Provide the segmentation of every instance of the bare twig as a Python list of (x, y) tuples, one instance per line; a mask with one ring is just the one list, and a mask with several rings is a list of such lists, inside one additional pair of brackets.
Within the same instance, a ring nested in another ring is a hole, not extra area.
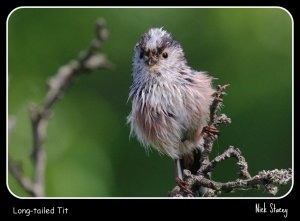
[(97, 53), (97, 51), (108, 36), (108, 33), (105, 27), (105, 20), (100, 18), (97, 22), (96, 29), (96, 38), (91, 43), (89, 47), (83, 52), (81, 52), (78, 58), (61, 67), (55, 75), (49, 80), (48, 84), (49, 88), (42, 105), (30, 104), (29, 110), (31, 119), (33, 139), (32, 155), (33, 169), (34, 167), (33, 176), (33, 181), (31, 182), (26, 178), (25, 178), (20, 169), (15, 162), (10, 159), (9, 162), (9, 169), (11, 173), (25, 190), (33, 196), (39, 197), (44, 196), (44, 172), (46, 157), (43, 144), (46, 134), (48, 121), (52, 108), (55, 103), (61, 96), (64, 91), (75, 76), (90, 71), (101, 68), (108, 68), (111, 66), (110, 62), (106, 59), (105, 55)]
[(23, 188), (23, 189), (31, 195), (34, 195), (33, 184), (30, 179), (23, 175), (21, 167), (16, 163), (9, 157), (8, 162), (8, 168), (11, 174), (16, 180)]
[(220, 85), (217, 86), (217, 89), (215, 93), (215, 97), (210, 108), (210, 120), (209, 124), (214, 124), (215, 122), (216, 117), (217, 117), (216, 113), (218, 109), (222, 103), (223, 101), (223, 97), (225, 94), (225, 92), (224, 92), (230, 85), (231, 84), (226, 84), (222, 86)]
[[(10, 156), (8, 156), (8, 168), (12, 175), (16, 180), (24, 189), (26, 191), (32, 195), (33, 195), (33, 185), (30, 179), (29, 179), (22, 174), (22, 169), (20, 165), (15, 162), (11, 160)], [(11, 116), (9, 117), (8, 118), (8, 136), (9, 136), (15, 125), (16, 121), (15, 117)]]
[(251, 178), (251, 176), (249, 172), (248, 171), (248, 167), (247, 163), (245, 159), (241, 154), (240, 150), (237, 148), (232, 147), (234, 146), (230, 146), (224, 153), (218, 156), (208, 164), (206, 165), (201, 165), (203, 166), (199, 169), (198, 174), (206, 174), (213, 171), (213, 170), (218, 163), (232, 157), (238, 160), (237, 165), (239, 166), (240, 172), (240, 176), (247, 179)]
[[(219, 116), (218, 117), (216, 113), (220, 106), (221, 106), (223, 99), (224, 94), (225, 96), (225, 89), (229, 87), (231, 85), (227, 84), (222, 86), (218, 85), (217, 89), (215, 93), (215, 97), (211, 105), (210, 110), (210, 120), (207, 127), (211, 127), (215, 128), (221, 124), (231, 123), (231, 119), (226, 116), (225, 114)], [(213, 144), (214, 141), (218, 138), (218, 134), (206, 133), (204, 133), (203, 138), (204, 141), (203, 146), (203, 151), (201, 152), (200, 165), (204, 166), (208, 164), (209, 162), (209, 156), (212, 150)]]

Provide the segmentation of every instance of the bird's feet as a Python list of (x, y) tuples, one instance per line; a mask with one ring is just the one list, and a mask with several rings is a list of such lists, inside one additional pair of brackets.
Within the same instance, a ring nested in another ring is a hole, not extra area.
[(186, 181), (182, 180), (177, 176), (176, 179), (176, 184), (186, 193), (188, 193), (193, 194), (193, 193), (188, 187), (188, 183)]
[(206, 125), (203, 129), (203, 132), (208, 134), (212, 136), (213, 135), (219, 135), (219, 130), (217, 130), (214, 126), (210, 125), (207, 126)]

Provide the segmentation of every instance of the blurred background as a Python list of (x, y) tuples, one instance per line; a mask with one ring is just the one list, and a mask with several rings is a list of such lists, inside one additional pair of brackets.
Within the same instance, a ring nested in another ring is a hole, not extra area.
[[(8, 21), (8, 75), (9, 79), (8, 102), (8, 114), (16, 118), (16, 124), (9, 138), (9, 153), (13, 159), (21, 162), (26, 175), (31, 176), (32, 166), (30, 161), (31, 145), (31, 127), (28, 112), (28, 104), (32, 102), (41, 103), (46, 93), (46, 82), (60, 67), (78, 56), (79, 52), (86, 48), (95, 35), (95, 21), (100, 17), (106, 18), (109, 37), (101, 49), (116, 66), (113, 70), (95, 71), (87, 75), (79, 76), (65, 93), (63, 99), (57, 102), (49, 122), (47, 137), (44, 145), (47, 155), (47, 162), (45, 174), (46, 196), (54, 197), (165, 197), (175, 184), (173, 161), (168, 157), (159, 155), (156, 151), (151, 151), (147, 154), (142, 146), (133, 138), (129, 139), (129, 127), (125, 122), (132, 105), (127, 101), (131, 77), (131, 59), (134, 46), (142, 34), (151, 27), (163, 27), (168, 31), (181, 43), (190, 66), (197, 70), (206, 71), (216, 78), (214, 85), (230, 83), (231, 87), (227, 91), (222, 111), (232, 118), (232, 124), (220, 128), (221, 134), (214, 146), (213, 156), (222, 152), (230, 145), (240, 148), (248, 163), (252, 175), (263, 169), (267, 170), (292, 167), (292, 21), (287, 12), (279, 8), (249, 9), (208, 8), (188, 9), (110, 9), (106, 8), (86, 9), (61, 9), (21, 8), (12, 13)], [(217, 181), (229, 181), (237, 178), (238, 170), (234, 160), (228, 160), (218, 166), (212, 176)], [(255, 196), (270, 196), (262, 190), (250, 190), (221, 195), (242, 197)], [(28, 196), (9, 174), (8, 184), (13, 193), (19, 196)], [(281, 186), (277, 196), (282, 196), (288, 192), (291, 185)]]

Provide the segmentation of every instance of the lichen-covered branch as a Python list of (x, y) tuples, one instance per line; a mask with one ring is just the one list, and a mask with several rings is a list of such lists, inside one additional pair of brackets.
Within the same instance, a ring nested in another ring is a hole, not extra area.
[[(262, 187), (270, 194), (275, 196), (278, 191), (278, 187), (273, 185), (284, 185), (291, 181), (292, 177), (292, 169), (276, 169), (267, 171), (263, 170), (256, 175), (252, 177), (248, 170), (248, 165), (246, 160), (242, 155), (240, 149), (231, 146), (221, 154), (217, 156), (211, 161), (209, 159), (213, 146), (214, 141), (217, 139), (219, 134), (216, 128), (221, 124), (226, 124), (231, 123), (231, 119), (224, 114), (217, 114), (217, 111), (222, 104), (225, 89), (229, 86), (228, 84), (223, 86), (218, 86), (210, 110), (210, 120), (208, 124), (208, 129), (205, 129), (203, 133), (203, 146), (200, 159), (200, 167), (196, 174), (191, 174), (190, 170), (184, 170), (185, 180), (188, 185), (187, 188), (192, 191), (192, 193), (188, 193), (180, 188), (179, 186), (175, 186), (171, 192), (168, 195), (172, 197), (192, 197), (199, 196), (199, 188), (206, 188), (206, 190), (201, 197), (216, 197), (221, 191), (230, 192), (236, 189), (241, 189), (245, 190), (250, 189), (257, 189)], [(209, 174), (214, 171), (219, 163), (228, 159), (233, 158), (237, 160), (237, 164), (239, 168), (240, 179), (223, 183), (215, 181), (209, 178)]]
[(209, 124), (215, 124), (215, 123), (217, 116), (217, 111), (220, 107), (223, 101), (223, 97), (225, 94), (225, 92), (224, 92), (230, 85), (231, 84), (226, 84), (222, 86), (220, 85), (217, 86), (217, 89), (215, 93), (215, 97), (211, 105), (210, 110), (210, 120)]
[(213, 160), (206, 165), (202, 165), (198, 172), (198, 174), (206, 174), (213, 171), (217, 164), (229, 158), (234, 158), (238, 160), (237, 165), (239, 166), (240, 172), (240, 176), (247, 179), (251, 178), (251, 176), (249, 172), (248, 171), (248, 165), (245, 159), (241, 154), (241, 151), (237, 148), (233, 148), (235, 147), (231, 146), (222, 154), (221, 154), (213, 159)]
[(192, 175), (189, 170), (184, 172), (187, 178), (188, 182), (191, 186), (197, 185), (206, 187), (212, 189), (216, 191), (221, 191), (230, 192), (235, 189), (255, 189), (260, 187), (264, 187), (267, 192), (273, 195), (277, 194), (277, 188), (270, 188), (269, 185), (272, 184), (277, 184), (281, 185), (286, 184), (292, 179), (292, 171), (289, 167), (289, 169), (277, 169), (266, 171), (265, 170), (261, 171), (256, 175), (247, 179), (238, 179), (234, 181), (223, 183), (214, 181), (204, 177), (200, 175)]
[[(225, 89), (229, 87), (229, 84), (228, 84), (221, 86), (219, 84), (215, 93), (215, 96), (210, 108), (210, 119), (208, 125), (208, 127), (215, 128), (221, 124), (224, 124), (231, 123), (231, 119), (229, 118), (224, 114), (223, 114), (219, 116), (217, 115), (217, 111), (220, 107), (222, 103), (223, 99), (223, 97), (225, 94)], [(211, 152), (213, 147), (213, 143), (218, 137), (218, 133), (206, 133), (204, 130), (203, 139), (204, 140), (203, 147), (203, 151), (201, 152), (200, 165), (204, 166), (208, 164), (209, 162), (209, 156)]]
[(41, 105), (31, 104), (29, 108), (32, 128), (33, 141), (32, 152), (32, 158), (33, 168), (34, 168), (32, 181), (25, 177), (17, 163), (10, 159), (9, 160), (9, 170), (11, 174), (30, 195), (38, 197), (44, 196), (44, 172), (46, 159), (46, 155), (43, 147), (43, 143), (47, 133), (47, 125), (53, 106), (58, 99), (61, 98), (62, 94), (75, 76), (94, 70), (102, 68), (108, 68), (112, 66), (104, 54), (98, 53), (97, 50), (101, 47), (103, 42), (107, 39), (108, 33), (105, 27), (105, 20), (101, 18), (97, 21), (96, 30), (96, 37), (85, 51), (81, 52), (78, 58), (61, 67), (58, 71), (48, 82), (48, 90), (43, 102)]

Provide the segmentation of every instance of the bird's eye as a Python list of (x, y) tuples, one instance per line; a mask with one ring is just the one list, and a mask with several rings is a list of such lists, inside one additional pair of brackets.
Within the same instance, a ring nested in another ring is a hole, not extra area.
[(168, 53), (167, 52), (163, 52), (162, 54), (163, 58), (168, 58)]

